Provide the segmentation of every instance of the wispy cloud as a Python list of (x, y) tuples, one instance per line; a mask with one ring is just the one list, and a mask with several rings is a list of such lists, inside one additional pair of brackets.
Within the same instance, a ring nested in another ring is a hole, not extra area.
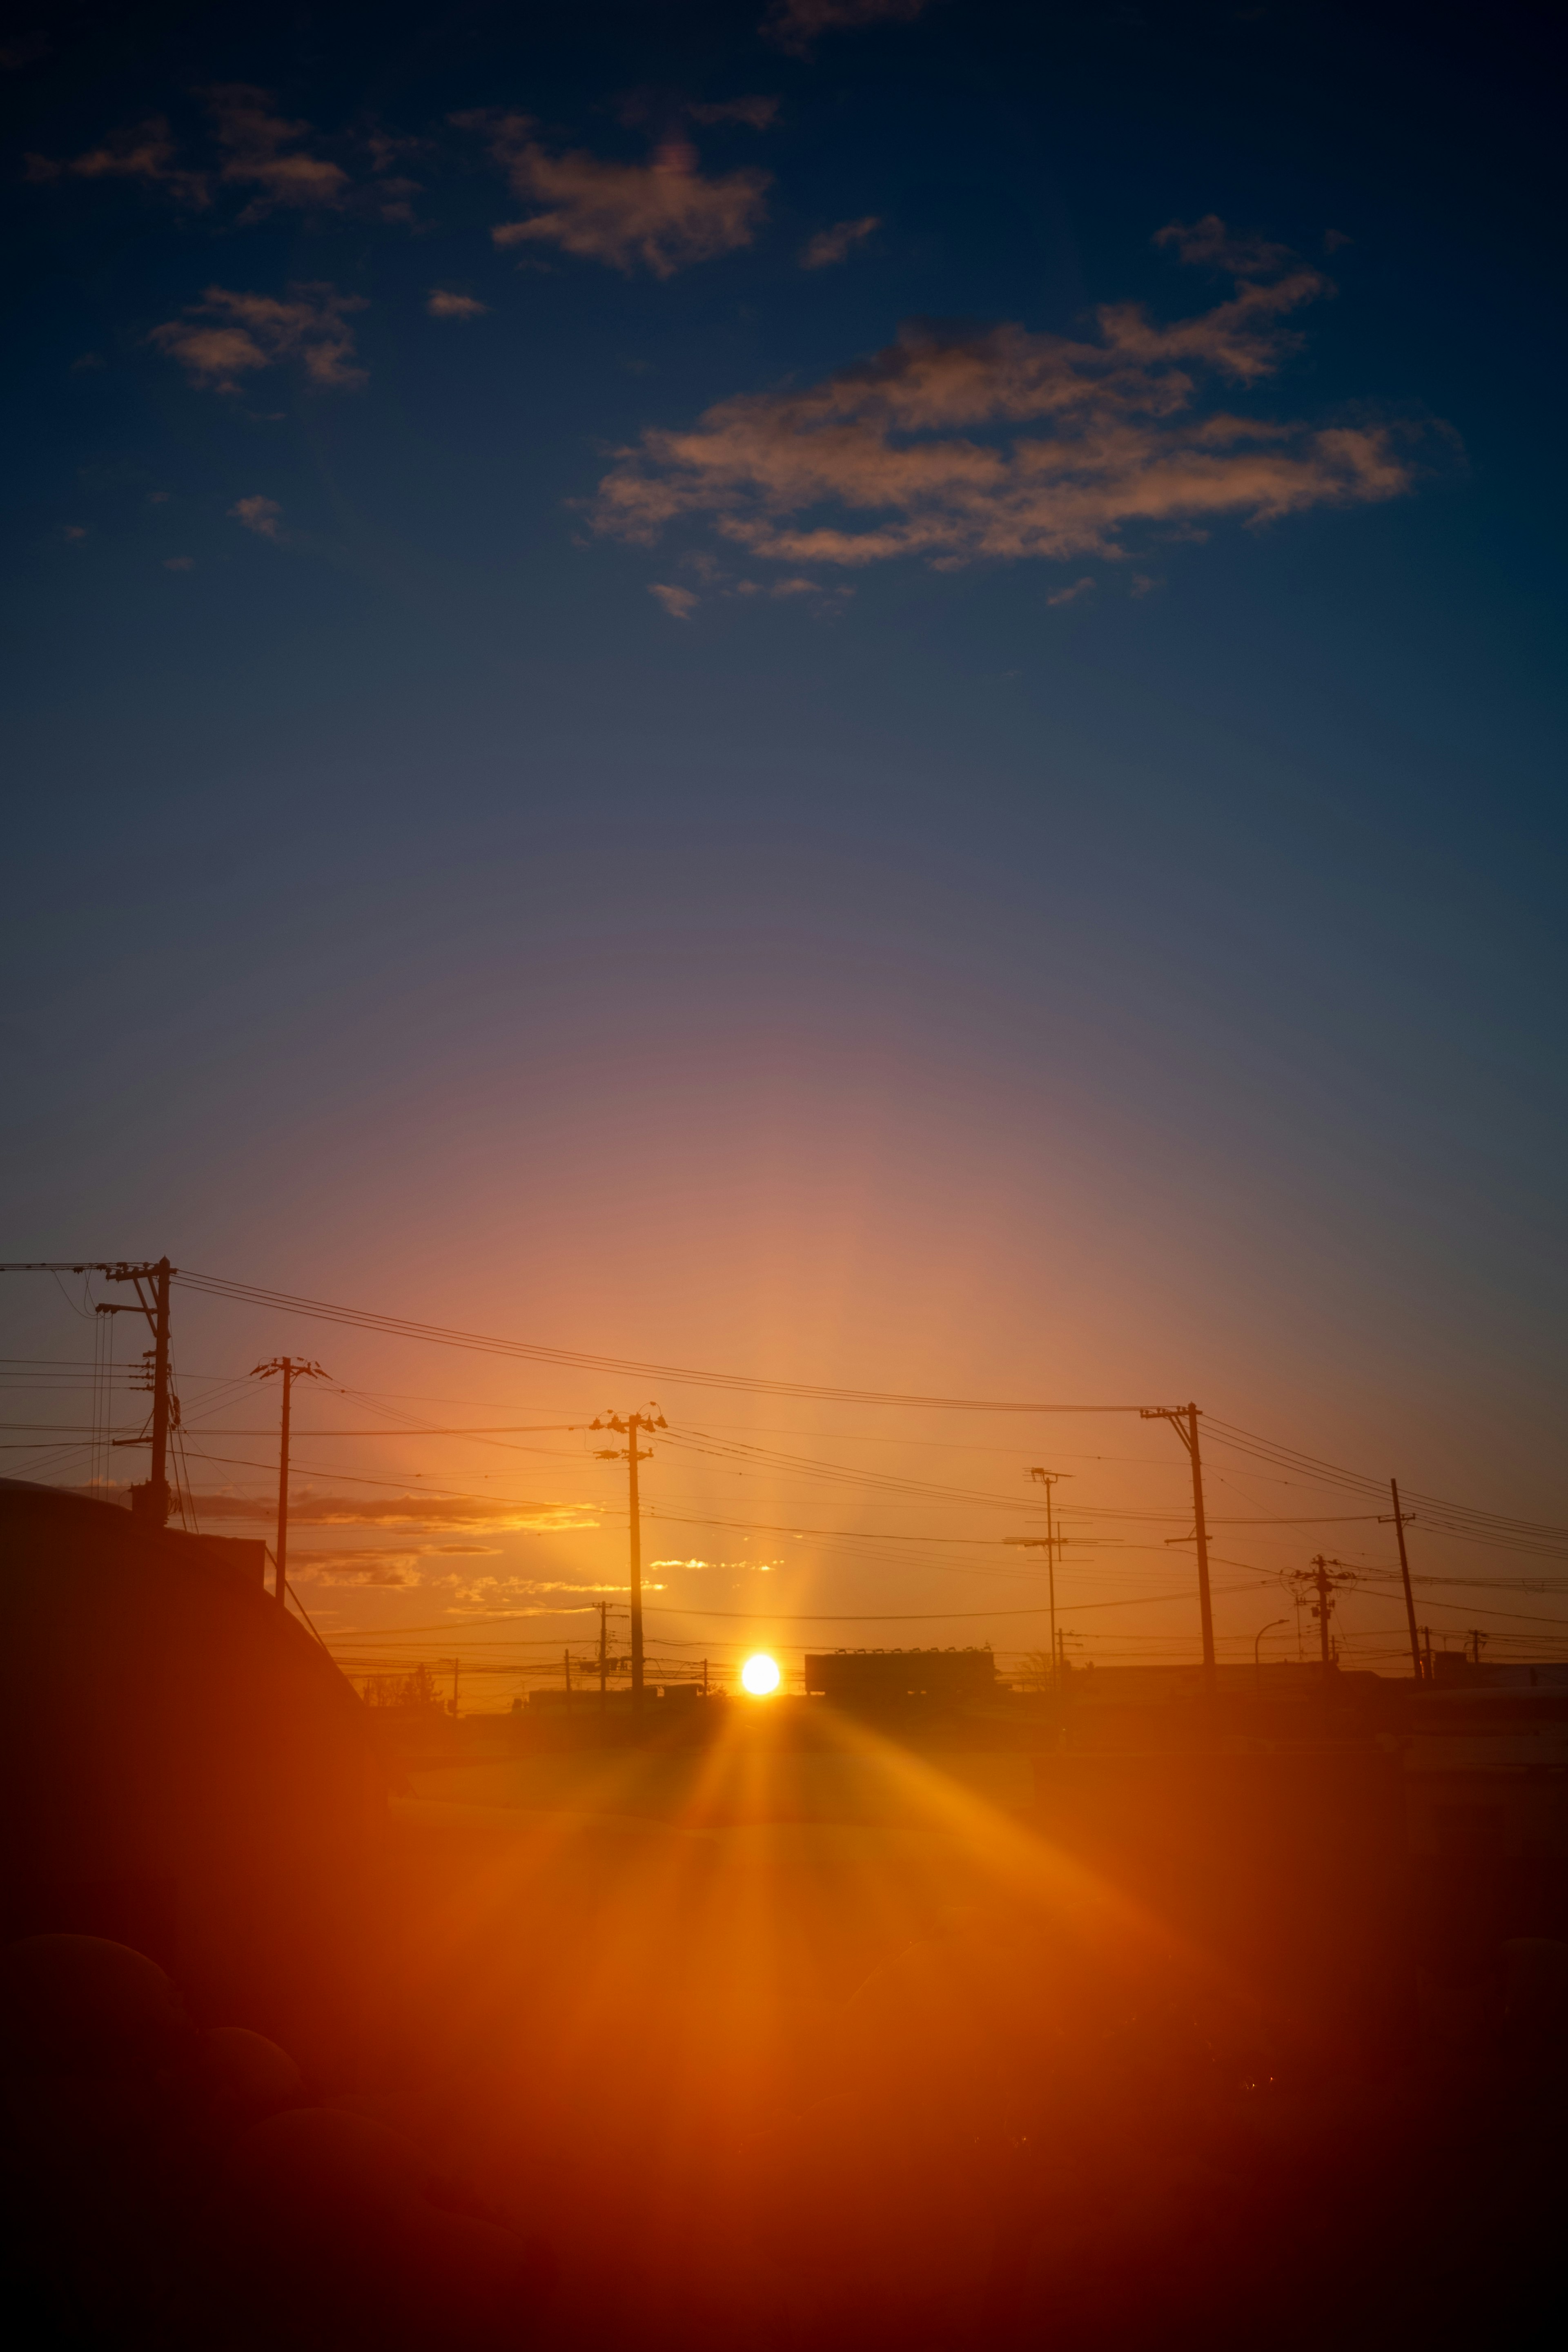
[(275, 92), (251, 84), (214, 85), (198, 92), (208, 116), (216, 162), (205, 167), (183, 163), (168, 119), (158, 115), (116, 133), (76, 157), (61, 160), (33, 154), (26, 158), (26, 171), (34, 181), (136, 179), (193, 208), (206, 210), (226, 191), (245, 197), (236, 224), (258, 222), (283, 209), (308, 214), (351, 211), (399, 221), (411, 220), (418, 183), (401, 174), (400, 164), (422, 142), (380, 133), (332, 142), (369, 167), (369, 176), (357, 179), (348, 166), (322, 152), (310, 122), (290, 120), (277, 110)]
[(177, 361), (196, 385), (233, 394), (246, 376), (288, 360), (298, 362), (310, 383), (324, 389), (353, 389), (366, 383), (365, 372), (355, 364), (354, 332), (347, 322), (350, 314), (367, 307), (363, 298), (343, 294), (328, 283), (291, 285), (285, 299), (212, 287), (180, 318), (153, 329), (148, 340)]
[(693, 592), (677, 585), (664, 583), (650, 583), (649, 593), (660, 603), (670, 616), (683, 621), (688, 619), (699, 602), (698, 596)]
[(711, 1561), (699, 1558), (653, 1560), (649, 1566), (655, 1570), (680, 1570), (691, 1572), (709, 1571), (758, 1573), (768, 1573), (781, 1566), (782, 1562), (768, 1562), (747, 1560), (727, 1560)]
[(183, 167), (167, 118), (157, 116), (111, 136), (74, 158), (57, 160), (30, 152), (24, 161), (26, 176), (37, 183), (72, 178), (89, 180), (127, 179), (155, 186), (175, 200), (201, 210), (212, 203), (212, 190), (208, 174)]
[(482, 1558), (501, 1558), (497, 1547), (476, 1544), (423, 1545), (394, 1549), (365, 1546), (340, 1549), (293, 1550), (289, 1563), (291, 1576), (299, 1581), (341, 1585), (413, 1586), (429, 1583), (447, 1585), (461, 1581), (466, 1571), (428, 1576), (423, 1564), (459, 1554)]
[[(399, 1528), (413, 1532), (505, 1533), (528, 1531), (565, 1532), (597, 1528), (601, 1514), (592, 1505), (568, 1503), (507, 1503), (486, 1497), (408, 1495), (380, 1499), (344, 1496), (306, 1489), (291, 1495), (289, 1507), (291, 1525)], [(275, 1499), (207, 1493), (197, 1497), (203, 1523), (222, 1519), (267, 1525), (275, 1513)]]
[(438, 319), (470, 320), (487, 314), (489, 306), (473, 297), (444, 289), (433, 289), (427, 298), (425, 306), (428, 315)]
[(674, 588), (666, 581), (650, 581), (649, 594), (655, 596), (674, 621), (689, 621), (698, 604), (698, 599), (689, 588)]
[(1233, 234), (1220, 217), (1211, 213), (1192, 225), (1173, 221), (1157, 232), (1153, 240), (1155, 247), (1173, 250), (1181, 263), (1203, 267), (1239, 278), (1274, 275), (1295, 258), (1290, 247), (1255, 236)]
[(212, 86), (203, 95), (213, 120), (215, 141), (225, 155), (217, 175), (224, 184), (256, 190), (240, 216), (242, 222), (258, 219), (277, 209), (331, 210), (341, 208), (353, 190), (350, 176), (340, 165), (301, 147), (312, 128), (307, 121), (291, 121), (274, 111), (274, 93), (248, 84)]
[(1084, 594), (1092, 591), (1095, 583), (1092, 576), (1085, 576), (1050, 593), (1045, 601), (1051, 606), (1063, 605), (1078, 600)]
[(419, 1551), (364, 1549), (331, 1551), (309, 1551), (294, 1548), (287, 1560), (290, 1582), (335, 1585), (402, 1587), (422, 1583)]
[(921, 15), (931, 0), (774, 0), (758, 30), (786, 53), (808, 57), (819, 37), (827, 32), (855, 29), (882, 23), (910, 22)]
[(687, 431), (649, 429), (603, 476), (592, 512), (599, 531), (648, 545), (682, 520), (702, 520), (747, 554), (789, 565), (857, 567), (914, 555), (946, 569), (985, 559), (1119, 557), (1132, 528), (1190, 534), (1227, 517), (1258, 525), (1310, 508), (1389, 499), (1411, 488), (1416, 470), (1406, 437), (1395, 425), (1362, 422), (1319, 426), (1198, 408), (1205, 378), (1249, 391), (1270, 377), (1300, 342), (1293, 314), (1333, 289), (1317, 270), (1297, 264), (1269, 283), (1244, 277), (1229, 299), (1197, 316), (1161, 325), (1136, 303), (1103, 306), (1088, 338), (1030, 333), (1016, 323), (981, 329), (909, 326), (894, 344), (810, 387), (740, 395), (713, 406)]
[(238, 520), (253, 533), (277, 542), (282, 536), (281, 508), (277, 501), (257, 493), (242, 499), (227, 511), (231, 518)]
[(801, 268), (811, 269), (836, 265), (844, 261), (854, 248), (867, 238), (882, 225), (880, 216), (869, 215), (854, 220), (846, 220), (818, 233), (802, 249), (800, 257)]
[(608, 161), (580, 150), (555, 155), (536, 139), (528, 117), (461, 117), (464, 125), (482, 129), (518, 196), (540, 207), (530, 218), (502, 224), (491, 232), (497, 247), (548, 246), (632, 273), (640, 267), (661, 278), (750, 244), (765, 213), (769, 173), (747, 169), (709, 178), (700, 172), (695, 150), (680, 139), (664, 142), (646, 164)]
[(195, 568), (195, 560), (188, 556), (173, 556), (163, 559), (163, 567), (172, 572), (189, 572)]
[(777, 115), (781, 101), (777, 96), (752, 95), (724, 101), (691, 104), (686, 110), (691, 119), (702, 125), (716, 125), (734, 122), (760, 131), (769, 127)]

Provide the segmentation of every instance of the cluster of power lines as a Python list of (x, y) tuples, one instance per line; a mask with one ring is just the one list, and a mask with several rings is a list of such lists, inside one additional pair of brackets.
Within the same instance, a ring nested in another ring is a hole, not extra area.
[[(172, 1289), (382, 1336), (605, 1379), (802, 1402), (895, 1408), (907, 1412), (1004, 1415), (1118, 1414), (1169, 1423), (1182, 1441), (1192, 1475), (1192, 1527), (1181, 1542), (1196, 1550), (1205, 1671), (1215, 1672), (1208, 1540), (1210, 1529), (1383, 1521), (1397, 1530), (1403, 1570), (1358, 1570), (1358, 1580), (1395, 1590), (1402, 1581), (1414, 1670), (1422, 1671), (1403, 1527), (1417, 1517), (1426, 1534), (1522, 1558), (1568, 1564), (1568, 1528), (1406, 1491), (1404, 1500), (1384, 1482), (1186, 1407), (967, 1398), (802, 1382), (615, 1358), (501, 1338), (346, 1307), (175, 1268), (166, 1260), (0, 1267), (101, 1277), (122, 1287), (121, 1297), (82, 1307), (93, 1316), (92, 1424), (86, 1440), (95, 1486), (104, 1482), (113, 1446), (144, 1444), (152, 1450), (152, 1475), (131, 1496), (160, 1523), (175, 1513), (193, 1527), (193, 1504), (184, 1448), (192, 1429), (175, 1391), (170, 1325)], [(925, 1506), (1019, 1512), (1018, 1500), (988, 1490), (857, 1468), (687, 1425), (669, 1427), (654, 1409), (596, 1424), (627, 1443), (600, 1449), (628, 1464), (629, 1577), (635, 1683), (642, 1684), (642, 1509), (636, 1486), (639, 1439), (657, 1423), (661, 1444), (689, 1457), (750, 1465), (776, 1475)], [(931, 1563), (934, 1550), (967, 1550), (998, 1538), (920, 1535), (716, 1517), (710, 1507), (684, 1518), (662, 1500), (658, 1522), (810, 1540), (854, 1559), (875, 1549), (912, 1566)], [(1206, 1512), (1199, 1424), (1202, 1444), (1287, 1486), (1330, 1490), (1369, 1507), (1340, 1513), (1209, 1518)], [(1058, 1655), (1054, 1580), (1062, 1544), (1112, 1542), (1125, 1549), (1125, 1538), (1056, 1533), (1051, 1508), (1052, 1474), (1045, 1471), (1047, 1533), (1017, 1540), (1045, 1552), (1051, 1595), (1048, 1610), (848, 1613), (801, 1615), (801, 1623), (868, 1625), (1051, 1614), (1052, 1660)], [(311, 1437), (433, 1436), (513, 1447), (520, 1437), (580, 1431), (583, 1423), (473, 1423), (447, 1430), (399, 1412), (364, 1391), (337, 1391), (381, 1418), (380, 1429), (311, 1430)], [(111, 1401), (120, 1383), (113, 1349), (114, 1318), (122, 1311), (144, 1318), (154, 1345), (123, 1368), (131, 1384), (148, 1397), (147, 1426), (138, 1434), (114, 1433)], [(278, 1496), (277, 1587), (282, 1593), (288, 1499), (287, 1400), (294, 1379), (321, 1368), (293, 1358), (277, 1358), (256, 1370), (277, 1373), (285, 1402)], [(1552, 1597), (1568, 1590), (1568, 1578), (1422, 1575), (1420, 1586)], [(235, 1381), (204, 1401), (203, 1436), (263, 1435), (262, 1429), (213, 1429), (213, 1418), (248, 1381)], [(1080, 1505), (1076, 1521), (1170, 1522), (1170, 1511), (1139, 1512)], [(68, 1366), (16, 1365), (12, 1371), (48, 1390), (59, 1387)], [(1136, 1606), (1177, 1595), (1134, 1593), (1113, 1601), (1075, 1601), (1075, 1610)], [(27, 1424), (35, 1443), (59, 1435), (73, 1453), (84, 1443), (68, 1425)], [(676, 1611), (661, 1614), (752, 1620), (755, 1612)], [(1561, 1625), (1561, 1620), (1496, 1611), (1523, 1625)], [(216, 1465), (261, 1468), (267, 1465), (193, 1449)], [(674, 1657), (699, 1645), (674, 1636), (658, 1646)], [(1251, 1584), (1269, 1580), (1249, 1563), (1216, 1559), (1216, 1564), (1247, 1570)], [(1533, 1647), (1563, 1636), (1520, 1632), (1518, 1641)], [(438, 1507), (444, 1492), (421, 1481), (420, 1496)], [(395, 1481), (348, 1480), (348, 1484), (392, 1487)], [(27, 1441), (6, 1436), (3, 1444), (18, 1451)], [(493, 1622), (517, 1613), (497, 1610)]]

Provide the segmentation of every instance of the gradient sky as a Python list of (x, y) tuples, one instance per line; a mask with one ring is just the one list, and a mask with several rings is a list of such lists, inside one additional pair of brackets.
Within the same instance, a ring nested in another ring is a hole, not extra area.
[[(1544, 11), (1026, 6), (853, 0), (573, 9), (51, 7), (4, 41), (12, 364), (7, 373), (7, 1256), (143, 1253), (290, 1291), (624, 1357), (943, 1394), (1199, 1402), (1312, 1453), (1504, 1513), (1563, 1519), (1561, 486), (1561, 166)], [(1021, 1498), (1029, 1463), (1103, 1451), (1097, 1501), (1182, 1511), (1182, 1465), (1168, 1433), (1134, 1423), (981, 1427), (727, 1402), (761, 1442)], [(641, 1397), (189, 1301), (181, 1354), (212, 1387), (287, 1346), (418, 1416), (568, 1420)], [(612, 1579), (623, 1540), (585, 1439), (550, 1435), (509, 1490), (598, 1524), (497, 1535), (498, 1584)], [(957, 1607), (936, 1559), (873, 1573), (821, 1547), (793, 1580), (800, 1607)], [(425, 1528), (411, 1585), (317, 1593), (334, 1622), (421, 1626), (476, 1604), (434, 1581)], [(410, 1471), (478, 1491), (489, 1455), (323, 1444), (313, 1484)], [(7, 1355), (81, 1359), (91, 1340), (52, 1286), (5, 1289)], [(776, 1468), (737, 1517), (850, 1526)], [(261, 1493), (266, 1446), (225, 1440), (197, 1486)], [(691, 1461), (680, 1486), (699, 1522), (737, 1474)], [(968, 1505), (904, 1503), (900, 1528), (963, 1534)], [(1271, 1606), (1250, 1590), (1220, 1613), (1236, 1656)], [(1197, 1636), (1186, 1606), (1136, 1618), (1174, 1655)], [(1239, 1558), (1268, 1573), (1316, 1545), (1280, 1532)], [(729, 1559), (721, 1529), (691, 1525), (679, 1556)], [(18, 1475), (73, 1475), (68, 1457), (8, 1454)]]

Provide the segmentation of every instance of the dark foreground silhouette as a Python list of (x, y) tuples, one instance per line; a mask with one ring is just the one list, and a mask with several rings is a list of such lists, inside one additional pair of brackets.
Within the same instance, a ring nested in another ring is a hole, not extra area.
[(1487, 1841), (1506, 1809), (1455, 1773), (1419, 1838), (1384, 1732), (1213, 1724), (1162, 1753), (1128, 1730), (1101, 1757), (1052, 1746), (1002, 1802), (907, 1737), (811, 1715), (822, 1769), (878, 1797), (810, 1812), (811, 1759), (775, 1752), (789, 1717), (745, 1714), (680, 1759), (627, 1748), (592, 1801), (565, 1775), (543, 1804), (495, 1772), (410, 1773), (389, 1813), (375, 1728), (320, 1648), (199, 1542), (137, 1529), (104, 1507), (11, 1487), (0, 1496), (0, 1636), (22, 1671), (0, 1722), (10, 1836), (0, 1969), (2, 2308), (19, 2344), (213, 2352), (352, 2346), (810, 2352), (1047, 2344), (1092, 2351), (1499, 2342), (1550, 2321), (1568, 2163), (1568, 1949), (1557, 1765), (1510, 1765), (1528, 1800), (1512, 1857)]
[[(1408, 2063), (1300, 2064), (1265, 2047), (1247, 2007), (1107, 1970), (1049, 1933), (961, 1916), (883, 1962), (842, 2002), (785, 2014), (716, 1985), (696, 1954), (643, 1948), (594, 1972), (598, 1992), (620, 1991), (623, 2011), (585, 2020), (558, 1978), (554, 2020), (532, 2011), (542, 1977), (519, 1989), (531, 2011), (507, 2032), (492, 1982), (465, 2015), (431, 1979), (428, 1943), (413, 1970), (441, 2011), (365, 2068), (367, 2089), (322, 2095), (278, 2044), (244, 2027), (196, 2027), (163, 1971), (121, 1945), (62, 1935), (19, 1940), (0, 1959), (5, 2057), (5, 2304), (17, 2340), (42, 2346), (505, 2345), (837, 2346), (1360, 2344), (1489, 2339), (1545, 2311), (1562, 2210), (1568, 1947), (1516, 1939), (1479, 1979), (1426, 1987), (1426, 2040)], [(501, 1931), (493, 1874), (480, 1864), (438, 1941), (473, 1959), (476, 1914)], [(692, 1958), (711, 2027), (656, 1981)]]

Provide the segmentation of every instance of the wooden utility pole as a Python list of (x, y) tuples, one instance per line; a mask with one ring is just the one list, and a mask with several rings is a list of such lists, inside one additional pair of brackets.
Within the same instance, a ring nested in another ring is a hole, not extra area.
[(667, 1426), (656, 1404), (651, 1404), (647, 1412), (597, 1417), (590, 1425), (592, 1430), (607, 1429), (628, 1437), (626, 1448), (596, 1449), (596, 1458), (625, 1460), (629, 1466), (629, 1553), (632, 1704), (634, 1708), (642, 1707), (644, 1685), (639, 1463), (651, 1456), (652, 1449), (639, 1450), (638, 1434)]
[(1169, 1422), (1189, 1454), (1192, 1469), (1196, 1550), (1197, 1554), (1205, 1699), (1212, 1703), (1217, 1694), (1217, 1677), (1208, 1565), (1207, 1528), (1198, 1431), (1199, 1410), (1193, 1402), (1184, 1408), (1142, 1408), (1141, 1418), (1162, 1418)]
[(1004, 1538), (1003, 1542), (1011, 1548), (1044, 1549), (1048, 1562), (1048, 1594), (1051, 1668), (1051, 1694), (1053, 1700), (1060, 1697), (1059, 1651), (1057, 1633), (1054, 1570), (1057, 1554), (1066, 1539), (1055, 1530), (1053, 1516), (1053, 1487), (1062, 1477), (1073, 1475), (1052, 1472), (1040, 1466), (1031, 1466), (1029, 1475), (1032, 1480), (1044, 1486), (1046, 1493), (1047, 1531), (1045, 1537)]
[[(144, 1370), (152, 1400), (151, 1425), (152, 1465), (149, 1480), (131, 1486), (131, 1507), (133, 1520), (162, 1528), (170, 1516), (171, 1493), (167, 1473), (169, 1434), (178, 1422), (178, 1402), (171, 1395), (170, 1285), (175, 1270), (166, 1255), (156, 1262), (106, 1261), (89, 1262), (0, 1262), (0, 1273), (29, 1271), (83, 1274), (101, 1273), (110, 1281), (133, 1283), (140, 1309), (152, 1328), (154, 1344)], [(110, 1440), (113, 1446), (136, 1445), (148, 1442), (146, 1433), (139, 1439)]]
[(1414, 1607), (1412, 1585), (1404, 1531), (1405, 1523), (1416, 1516), (1402, 1513), (1396, 1479), (1390, 1478), (1393, 1505), (1392, 1517), (1396, 1531), (1402, 1581), (1414, 1675), (1418, 1685), (1423, 1680), (1422, 1659)]
[(1048, 1567), (1048, 1594), (1052, 1668), (1051, 1685), (1053, 1698), (1060, 1699), (1061, 1691), (1060, 1654), (1057, 1630), (1054, 1571), (1056, 1554), (1060, 1539), (1055, 1531), (1053, 1517), (1053, 1487), (1063, 1474), (1051, 1473), (1042, 1467), (1031, 1467), (1030, 1477), (1044, 1486), (1046, 1497), (1047, 1532), (1045, 1541)]
[(167, 1472), (167, 1456), (170, 1424), (170, 1280), (172, 1270), (166, 1255), (150, 1271), (153, 1303), (151, 1318), (154, 1340), (152, 1374), (152, 1463), (144, 1514), (155, 1526), (164, 1526), (170, 1515), (170, 1496)]
[(253, 1368), (253, 1377), (282, 1376), (278, 1496), (275, 1555), (275, 1592), (279, 1607), (287, 1605), (287, 1559), (292, 1383), (298, 1377), (328, 1378), (319, 1363), (285, 1356), (268, 1360)]

